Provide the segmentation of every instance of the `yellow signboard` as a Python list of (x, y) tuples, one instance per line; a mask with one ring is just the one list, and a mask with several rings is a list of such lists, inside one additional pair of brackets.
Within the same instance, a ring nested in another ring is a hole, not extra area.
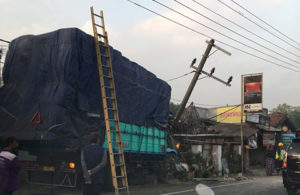
[[(217, 108), (217, 122), (226, 123), (240, 123), (241, 119), (241, 106), (230, 106), (226, 107), (221, 107)], [(245, 113), (243, 117), (243, 122), (245, 122)]]

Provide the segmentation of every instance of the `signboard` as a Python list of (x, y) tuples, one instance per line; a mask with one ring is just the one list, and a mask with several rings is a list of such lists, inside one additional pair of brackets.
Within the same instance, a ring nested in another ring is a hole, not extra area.
[(263, 77), (261, 73), (260, 74), (242, 75), (242, 89), (243, 87), (242, 95), (244, 107), (244, 112), (261, 112), (263, 108), (262, 101), (262, 91)]
[(261, 127), (264, 127), (264, 129), (269, 130), (270, 128), (270, 117), (262, 115), (263, 114), (251, 113), (247, 113), (246, 116), (246, 121), (248, 122), (255, 123), (261, 125)]
[(275, 144), (275, 134), (273, 133), (268, 133), (264, 132), (263, 135), (263, 146), (271, 145), (274, 146)]
[(281, 138), (282, 139), (280, 139), (283, 144), (287, 145), (291, 143), (294, 138), (295, 140), (296, 135), (295, 137), (295, 133), (282, 133)]
[[(226, 107), (221, 107), (217, 108), (217, 122), (228, 123), (240, 123), (241, 121), (241, 106), (235, 107), (237, 106), (230, 106)], [(243, 122), (245, 122), (245, 114), (243, 117)]]

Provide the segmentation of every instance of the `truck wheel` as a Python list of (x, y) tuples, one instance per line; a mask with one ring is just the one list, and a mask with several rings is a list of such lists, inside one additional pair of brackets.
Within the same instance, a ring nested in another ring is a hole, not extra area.
[(295, 195), (297, 191), (298, 190), (292, 187), (287, 187), (286, 190), (289, 195)]

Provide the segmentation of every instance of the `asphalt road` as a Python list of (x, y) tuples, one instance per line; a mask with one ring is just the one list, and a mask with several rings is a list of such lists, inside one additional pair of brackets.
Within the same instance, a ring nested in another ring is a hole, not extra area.
[[(210, 185), (204, 185), (200, 184), (193, 189), (188, 189), (180, 191), (175, 191), (162, 194), (164, 195), (176, 195), (174, 194), (191, 195), (199, 194), (202, 195), (287, 195), (286, 191), (282, 183), (282, 176), (273, 176), (271, 177), (259, 177), (244, 181), (239, 182), (227, 183), (221, 183)], [(300, 194), (300, 191), (296, 194)]]
[(254, 178), (253, 180), (240, 182), (239, 183), (224, 185), (219, 185), (212, 187), (211, 187), (215, 194), (216, 195), (226, 194), (245, 195), (287, 195), (285, 188), (283, 186), (282, 181), (282, 177), (280, 176), (274, 176), (270, 177), (264, 177)]
[[(252, 179), (239, 182), (213, 183), (200, 184), (190, 183), (182, 183), (166, 185), (153, 185), (135, 186), (131, 188), (131, 195), (184, 195), (245, 195), (287, 195), (284, 186), (283, 188), (282, 180), (281, 176), (274, 176), (270, 177), (257, 177)], [(15, 193), (14, 195), (52, 195), (80, 195), (80, 191), (76, 190), (71, 191), (66, 189), (45, 187), (27, 186)], [(113, 195), (114, 193), (110, 192), (108, 193), (104, 193), (104, 195)], [(298, 193), (300, 195), (300, 189)]]

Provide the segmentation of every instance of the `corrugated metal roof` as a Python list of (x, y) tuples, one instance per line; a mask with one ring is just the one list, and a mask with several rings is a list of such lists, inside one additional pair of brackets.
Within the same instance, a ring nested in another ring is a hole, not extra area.
[[(213, 133), (218, 135), (221, 136), (227, 137), (229, 136), (236, 137), (240, 136), (241, 131), (240, 130), (240, 124), (219, 123), (219, 124), (212, 126), (208, 128), (208, 133), (211, 134)], [(247, 137), (255, 133), (259, 130), (256, 126), (247, 123), (243, 125), (243, 135)]]

